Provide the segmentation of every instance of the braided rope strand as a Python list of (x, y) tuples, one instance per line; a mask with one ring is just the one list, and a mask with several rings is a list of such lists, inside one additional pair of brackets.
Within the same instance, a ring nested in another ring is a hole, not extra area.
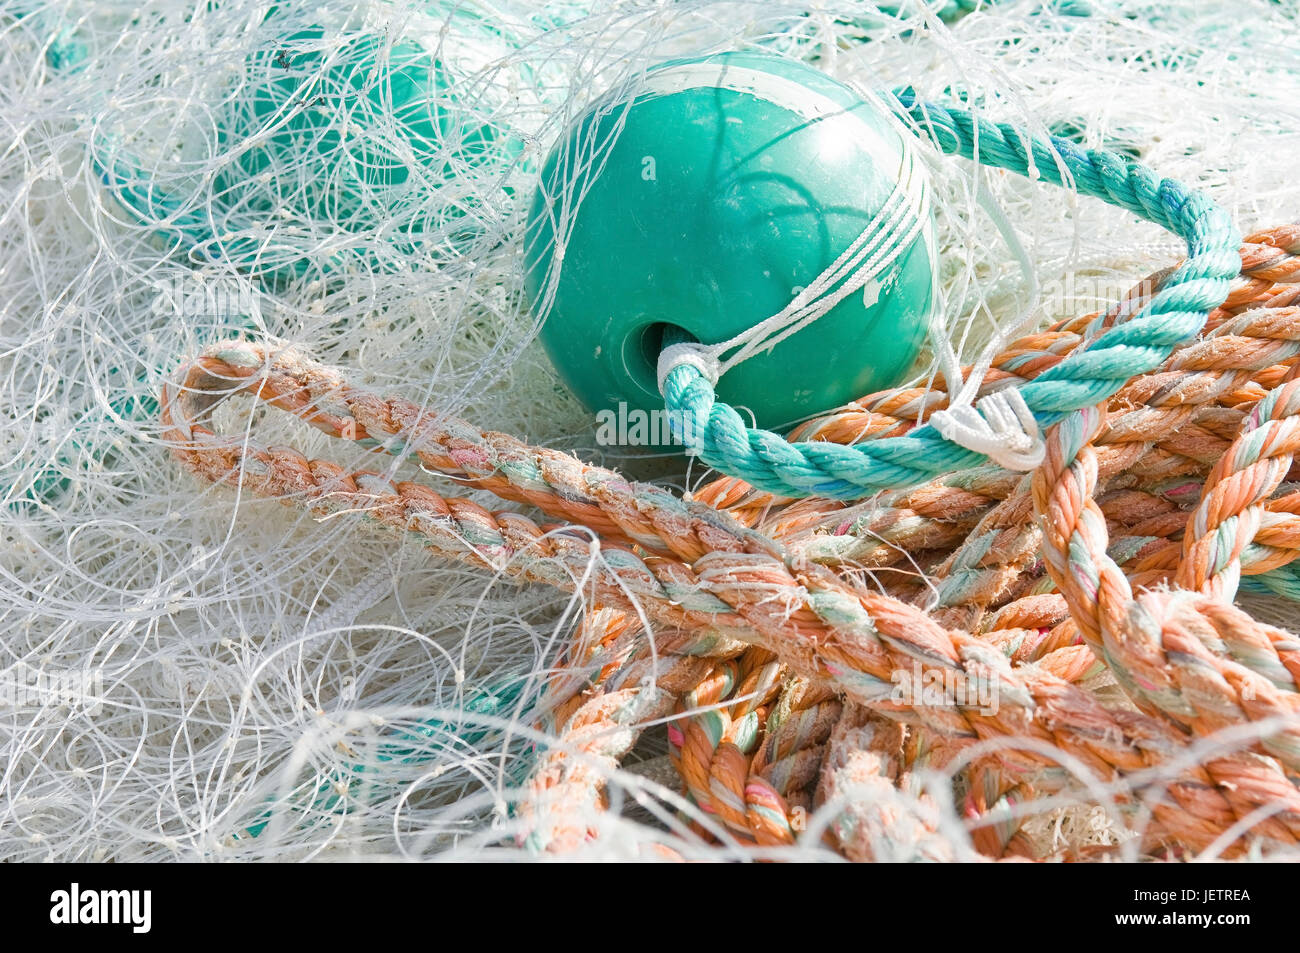
[[(1241, 272), (1223, 306), (1211, 314), (1205, 329), (1219, 342), (1205, 355), (1203, 369), (1189, 359), (1181, 366), (1185, 371), (1251, 369), (1261, 388), (1275, 386), (1278, 371), (1253, 358), (1263, 349), (1284, 349), (1298, 338), (1293, 328), (1257, 326), (1258, 321), (1226, 329), (1221, 326), (1247, 310), (1270, 310), (1295, 306), (1300, 287), (1283, 283), (1300, 279), (1300, 258), (1286, 249), (1292, 245), (1300, 249), (1300, 226), (1285, 226), (1249, 235), (1240, 250)], [(1023, 384), (1054, 365), (1094, 336), (1140, 308), (1158, 289), (1172, 268), (1144, 278), (1107, 312), (1063, 321), (1043, 332), (1024, 335), (995, 357), (976, 397), (983, 397), (997, 387)], [(907, 433), (922, 417), (947, 406), (946, 383), (941, 376), (928, 388), (895, 388), (867, 396), (828, 415), (802, 424), (790, 438), (849, 444)], [(789, 500), (756, 490), (734, 477), (722, 477), (696, 493), (694, 498), (725, 508), (747, 525), (756, 525), (759, 518)], [(975, 475), (1001, 472), (995, 467), (981, 467), (945, 476), (922, 487), (943, 485), (948, 490), (923, 500), (916, 515), (926, 517), (925, 508), (974, 491), (977, 497), (982, 487), (964, 485), (962, 480), (984, 479)], [(1197, 459), (1216, 460), (1236, 435), (1236, 421), (1208, 421), (1218, 425), (1205, 437), (1222, 443), (1199, 451)], [(1233, 404), (1263, 396), (1262, 388), (1249, 395), (1242, 393)], [(952, 506), (947, 506), (934, 518), (952, 520)], [(830, 501), (821, 501), (827, 512), (844, 506)], [(1278, 350), (1273, 355), (1278, 362), (1288, 361), (1291, 356)], [(1156, 390), (1170, 385), (1171, 381), (1153, 381)], [(1145, 404), (1150, 395), (1129, 395)], [(1181, 444), (1168, 448), (1175, 454), (1182, 448)], [(971, 368), (963, 369), (963, 380), (969, 377)], [(1098, 445), (1105, 444), (1109, 435), (1102, 435)], [(1233, 340), (1229, 338), (1257, 338), (1261, 340)], [(896, 497), (886, 494), (882, 502)], [(1164, 370), (1174, 370), (1167, 361)], [(1183, 347), (1175, 355), (1189, 352)]]
[[(638, 644), (639, 625), (632, 614), (600, 607), (586, 614), (575, 639), (575, 648), (594, 641), (599, 648), (587, 659), (575, 659), (567, 677), (552, 681), (552, 695), (565, 699), (552, 713), (555, 738), (530, 775), (517, 808), (521, 828), (516, 839), (535, 850), (567, 854), (584, 844), (597, 833), (589, 826), (592, 817), (606, 807), (606, 782), (612, 770), (636, 742), (643, 724), (667, 714), (682, 693), (692, 691), (707, 677), (717, 659), (733, 657), (745, 648), (741, 643), (699, 639), (691, 633), (655, 637), (652, 644)], [(594, 682), (584, 677), (594, 669), (598, 672)]]
[[(418, 484), (396, 483), (373, 473), (348, 474), (335, 465), (306, 459), (295, 452), (220, 439), (191, 419), (188, 395), (205, 393), (201, 387), (164, 396), (165, 433), (180, 461), (205, 479), (242, 486), (252, 493), (302, 504), (320, 515), (359, 511), (378, 524), (415, 533), (430, 550), (512, 577), (585, 593), (599, 604), (645, 613), (658, 625), (734, 638), (772, 650), (792, 672), (836, 686), (852, 698), (892, 717), (919, 723), (956, 740), (996, 737), (1012, 742), (1001, 758), (1020, 770), (1039, 772), (1054, 762), (1038, 750), (1017, 750), (1013, 739), (1031, 738), (1073, 755), (1104, 779), (1159, 767), (1185, 747), (1181, 734), (1162, 722), (1103, 709), (1091, 697), (1046, 671), (1013, 668), (1000, 652), (981, 639), (942, 628), (920, 610), (878, 594), (856, 590), (821, 567), (791, 563), (780, 544), (745, 530), (730, 545), (688, 563), (665, 555), (640, 559), (632, 551), (561, 528), (546, 532), (518, 513), (492, 513), (468, 501), (446, 499)], [(1191, 845), (1207, 845), (1229, 825), (1282, 795), (1297, 801), (1262, 828), (1268, 836), (1290, 843), (1300, 838), (1300, 795), (1272, 764), (1228, 754), (1158, 780), (1173, 802), (1161, 799), (1154, 809), (1162, 827)], [(997, 712), (944, 704), (932, 707), (920, 698), (904, 706), (890, 699), (896, 676), (918, 665), (940, 678), (996, 679), (1001, 703)]]
[[(1157, 175), (1144, 166), (1106, 150), (1085, 150), (1060, 137), (1032, 137), (1007, 124), (994, 124), (960, 108), (921, 102), (907, 89), (897, 95), (904, 115), (942, 151), (1060, 185), (1071, 181), (1079, 191), (1133, 212), (1186, 240), (1189, 258), (1165, 279), (1162, 288), (1137, 312), (1018, 389), (1041, 429), (1110, 396), (1130, 378), (1159, 366), (1176, 346), (1189, 340), (1203, 328), (1211, 311), (1223, 305), (1240, 270), (1239, 235), (1227, 216), (1204, 194)], [(821, 442), (788, 442), (775, 433), (749, 428), (733, 409), (717, 400), (714, 386), (694, 367), (683, 363), (666, 376), (664, 394), (669, 416), (690, 451), (704, 462), (759, 489), (782, 495), (858, 499), (879, 491), (916, 485), (943, 473), (980, 464), (982, 456), (948, 441), (930, 424), (902, 436), (885, 438), (849, 447)]]
[[(1222, 462), (1191, 520), (1178, 581), (1196, 584), (1205, 592), (1182, 590), (1149, 591), (1135, 599), (1131, 583), (1109, 554), (1107, 526), (1094, 499), (1097, 463), (1090, 442), (1102, 416), (1096, 409), (1082, 411), (1058, 425), (1049, 441), (1047, 459), (1033, 477), (1035, 510), (1043, 529), (1046, 563), (1085, 641), (1113, 672), (1122, 687), (1139, 706), (1203, 737), (1232, 724), (1271, 720), (1281, 726), (1260, 738), (1257, 749), (1275, 757), (1292, 775), (1300, 771), (1300, 697), (1288, 661), (1294, 666), (1295, 637), (1260, 624), (1214, 595), (1230, 595), (1240, 571), (1242, 536), (1258, 513), (1260, 501), (1280, 482), (1300, 441), (1292, 418), (1300, 409), (1300, 382), (1289, 382), (1261, 403), (1249, 427)], [(1228, 646), (1262, 647), (1268, 662), (1248, 650), (1251, 668), (1234, 659)]]

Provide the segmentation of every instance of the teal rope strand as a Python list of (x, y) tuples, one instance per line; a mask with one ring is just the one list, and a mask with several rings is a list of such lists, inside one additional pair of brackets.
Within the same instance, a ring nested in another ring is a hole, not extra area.
[[(945, 152), (1062, 186), (1072, 179), (1077, 191), (1133, 212), (1183, 238), (1189, 256), (1141, 310), (1019, 389), (1041, 428), (1052, 425), (1076, 410), (1101, 403), (1133, 377), (1154, 370), (1180, 345), (1196, 337), (1211, 310), (1221, 305), (1240, 270), (1240, 235), (1226, 213), (1202, 192), (1160, 177), (1148, 167), (1108, 150), (1087, 150), (1066, 139), (1053, 136), (1033, 136), (1009, 124), (995, 124), (958, 107), (920, 102), (909, 88), (897, 94), (901, 116)], [(858, 499), (879, 491), (911, 487), (950, 471), (982, 464), (987, 458), (947, 440), (928, 424), (906, 435), (847, 446), (823, 442), (790, 442), (772, 432), (748, 428), (736, 410), (718, 401), (713, 386), (692, 366), (682, 365), (668, 374), (664, 388), (669, 422), (688, 450), (710, 466), (763, 490), (785, 496)]]
[[(340, 771), (328, 776), (317, 776), (284, 801), (271, 800), (252, 822), (234, 837), (260, 837), (278, 812), (302, 815), (304, 822), (366, 808), (355, 792), (348, 799), (337, 793), (336, 784), (342, 783), (366, 793), (374, 804), (399, 792), (410, 783), (412, 778), (436, 766), (444, 752), (467, 753), (478, 747), (501, 740), (502, 730), (486, 721), (475, 721), (474, 715), (503, 720), (519, 718), (524, 724), (531, 720), (531, 698), (520, 715), (519, 704), (528, 675), (521, 675), (470, 693), (461, 706), (462, 720), (432, 719), (408, 728), (390, 730), (377, 744), (376, 767), (362, 764), (344, 765)], [(511, 787), (520, 787), (533, 765), (537, 751), (527, 750), (513, 757), (505, 781)], [(399, 771), (391, 776), (378, 772), (377, 765), (397, 761)], [(484, 760), (495, 757), (487, 751), (482, 752)]]
[(1292, 563), (1259, 575), (1243, 576), (1240, 583), (1240, 591), (1257, 594), (1281, 596), (1293, 601), (1300, 601), (1300, 565)]

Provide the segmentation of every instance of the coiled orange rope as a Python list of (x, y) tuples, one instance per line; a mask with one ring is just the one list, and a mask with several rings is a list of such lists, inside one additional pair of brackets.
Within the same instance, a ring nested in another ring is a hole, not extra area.
[[(988, 856), (1031, 851), (1014, 829), (977, 822), (988, 811), (1063, 786), (1062, 764), (1088, 772), (1151, 811), (1146, 842), (1204, 849), (1232, 830), (1239, 841), (1293, 844), (1300, 838), (1300, 642), (1230, 604), (1240, 574), (1273, 570), (1300, 555), (1300, 496), (1286, 487), (1300, 433), (1300, 383), (1291, 380), (1300, 346), (1300, 227), (1251, 235), (1243, 249), (1243, 274), (1204, 338), (1175, 352), (1161, 369), (1133, 380), (1103, 407), (1067, 419), (1049, 433), (1049, 458), (1030, 478), (986, 466), (856, 507), (816, 499), (793, 504), (721, 479), (686, 501), (559, 453), (431, 415), (401, 398), (382, 398), (296, 353), (232, 341), (188, 363), (162, 397), (166, 437), (178, 459), (200, 476), (329, 514), (355, 509), (381, 525), (417, 534), (435, 552), (515, 577), (585, 593), (595, 604), (574, 647), (574, 671), (598, 668), (594, 687), (560, 677), (553, 690), (573, 692), (553, 713), (557, 744), (543, 760), (521, 809), (541, 847), (570, 847), (590, 834), (565, 822), (575, 806), (599, 804), (603, 771), (631, 746), (637, 723), (677, 711), (675, 755), (687, 792), (741, 842), (770, 846), (795, 839), (795, 811), (850, 799), (828, 835), (851, 858), (877, 857), (885, 832), (869, 791), (906, 783), (910, 751), (954, 754), (979, 741), (998, 742), (964, 768), (977, 847)], [(242, 391), (296, 414), (328, 433), (416, 457), (424, 466), (570, 522), (555, 527), (438, 494), (428, 487), (215, 435), (206, 420), (217, 402)], [(803, 439), (853, 440), (902, 432), (944, 401), (942, 387), (880, 394), (805, 428)], [(1110, 312), (1020, 339), (998, 360), (986, 386), (1012, 375), (1030, 380), (1159, 289), (1156, 275)], [(998, 710), (894, 696), (892, 688), (915, 673), (997, 685)], [(923, 809), (909, 813), (906, 856), (967, 857)], [(1108, 707), (1074, 684), (1105, 665), (1140, 711)], [(1254, 725), (1235, 742), (1209, 743), (1223, 728)], [(904, 557), (920, 565), (932, 585), (896, 569)], [(1160, 582), (1178, 589), (1136, 592)], [(640, 631), (642, 611), (656, 634)]]

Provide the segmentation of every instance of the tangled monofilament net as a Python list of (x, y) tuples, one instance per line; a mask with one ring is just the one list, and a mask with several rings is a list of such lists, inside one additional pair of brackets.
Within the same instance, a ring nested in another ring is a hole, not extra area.
[[(516, 843), (518, 793), (546, 736), (547, 681), (565, 661), (584, 600), (443, 563), (348, 516), (326, 519), (196, 482), (172, 463), (161, 441), (157, 394), (182, 357), (230, 335), (294, 343), (379, 391), (682, 489), (701, 480), (678, 459), (625, 458), (594, 444), (594, 422), (562, 388), (539, 348), (521, 288), (521, 229), (541, 157), (588, 101), (646, 67), (671, 57), (746, 47), (800, 58), (867, 90), (912, 85), (924, 96), (960, 99), (996, 118), (1136, 155), (1161, 173), (1204, 188), (1246, 228), (1296, 220), (1300, 204), (1290, 173), (1300, 136), (1300, 55), (1284, 43), (1300, 13), (1292, 4), (1008, 2), (942, 18), (922, 3), (346, 2), (290, 11), (266, 3), (76, 2), (11, 2), (0, 14), (0, 244), (3, 542), (0, 553), (0, 858), (26, 860), (534, 856)], [(951, 340), (967, 358), (1032, 302), (1038, 324), (1104, 308), (1136, 281), (1182, 254), (1169, 236), (1116, 210), (1023, 180), (927, 155), (936, 191), (943, 288)], [(609, 811), (591, 811), (588, 857), (631, 858), (664, 841), (686, 856), (741, 857), (748, 849), (706, 835), (717, 826), (678, 791), (661, 717), (619, 767), (604, 764)], [(1136, 842), (1125, 815), (1081, 781), (1023, 822), (1042, 852)], [(360, 466), (299, 421), (235, 401), (222, 408), (224, 429)], [(925, 782), (927, 810), (961, 857), (972, 853), (949, 783), (937, 776)], [(440, 99), (361, 93), (376, 69), (419, 82), (438, 62)], [(1028, 277), (976, 198), (986, 188), (1033, 264)], [(1294, 603), (1249, 599), (1256, 618), (1292, 627)], [(819, 816), (789, 856), (824, 857)], [(491, 495), (418, 473), (443, 491), (486, 501)], [(923, 358), (914, 380), (932, 381), (935, 368)]]

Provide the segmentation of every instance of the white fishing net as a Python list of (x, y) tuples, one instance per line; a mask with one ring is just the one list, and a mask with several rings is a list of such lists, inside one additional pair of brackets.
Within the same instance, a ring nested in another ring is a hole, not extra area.
[[(164, 451), (157, 414), (158, 387), (184, 357), (229, 334), (294, 343), (360, 381), (497, 430), (685, 487), (683, 460), (631, 458), (594, 444), (594, 420), (563, 388), (538, 345), (521, 286), (521, 228), (545, 151), (591, 98), (668, 57), (756, 48), (800, 58), (868, 90), (910, 85), (929, 98), (960, 98), (998, 118), (1131, 152), (1162, 173), (1206, 188), (1246, 229), (1296, 220), (1300, 206), (1291, 171), (1300, 141), (1300, 74), (1295, 3), (1062, 1), (989, 3), (962, 17), (919, 2), (523, 2), (519, 0), (362, 0), (274, 7), (264, 0), (10, 1), (0, 7), (0, 674), (0, 858), (15, 860), (535, 856), (515, 843), (517, 789), (532, 763), (543, 680), (561, 661), (582, 605), (545, 587), (523, 587), (438, 560), (355, 519), (313, 520), (298, 510), (196, 483)], [(950, 339), (967, 356), (1028, 304), (1031, 282), (975, 197), (981, 181), (1033, 263), (1038, 324), (1098, 309), (1183, 253), (1172, 237), (1102, 204), (930, 152)], [(742, 856), (687, 829), (699, 816), (664, 773), (662, 725), (609, 778), (610, 809), (587, 820), (599, 834), (580, 856), (634, 858), (643, 844), (669, 841), (685, 855)], [(356, 466), (364, 459), (302, 424), (244, 401), (222, 408), (224, 428)], [(1056, 805), (1029, 826), (1047, 846), (1115, 843), (1127, 835), (1104, 810)], [(1254, 602), (1261, 617), (1292, 625), (1290, 602)], [(421, 473), (442, 492), (491, 499)], [(812, 857), (827, 849), (810, 835), (797, 850)], [(965, 838), (949, 804), (944, 830)], [(936, 781), (932, 803), (950, 803)]]

